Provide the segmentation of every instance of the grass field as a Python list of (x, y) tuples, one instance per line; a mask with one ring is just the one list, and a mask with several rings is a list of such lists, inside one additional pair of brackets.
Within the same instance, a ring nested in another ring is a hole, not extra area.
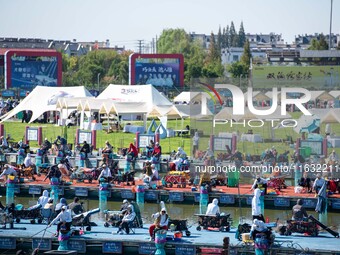
[[(265, 141), (260, 143), (242, 142), (238, 142), (237, 147), (240, 152), (258, 155), (262, 153), (264, 150), (273, 146), (281, 153), (286, 150), (294, 151), (285, 141), (289, 135), (291, 136), (294, 142), (300, 135), (291, 128), (275, 129), (275, 138), (280, 139), (280, 142), (265, 142), (269, 140), (271, 131), (271, 126), (269, 122), (265, 122), (264, 126), (260, 128), (251, 128), (254, 134), (260, 134)], [(218, 136), (219, 132), (225, 132), (229, 133), (236, 132), (240, 135), (247, 132), (250, 128), (241, 126), (230, 128), (230, 125), (217, 125), (214, 129), (210, 120), (202, 120), (188, 119), (183, 121), (183, 127), (189, 125), (191, 129), (196, 129), (202, 131), (204, 135), (200, 138), (199, 150), (206, 150), (209, 143), (209, 138), (211, 134)], [(116, 132), (107, 134), (105, 130), (97, 131), (97, 148), (104, 146), (106, 140), (109, 140), (112, 145), (116, 148), (128, 147), (129, 143), (133, 141), (135, 134)], [(58, 135), (63, 135), (63, 130), (67, 130), (67, 137), (68, 143), (74, 144), (76, 131), (77, 127), (64, 128), (50, 124), (37, 124), (33, 123), (28, 126), (35, 127), (41, 126), (43, 131), (43, 137), (47, 138), (51, 141), (54, 141)], [(184, 148), (188, 155), (191, 155), (191, 148), (192, 140), (188, 135), (183, 137), (174, 137), (162, 139), (161, 142), (163, 153), (168, 153), (173, 150), (177, 150), (179, 146)], [(15, 142), (24, 138), (25, 128), (28, 124), (17, 121), (8, 121), (4, 123), (3, 122), (6, 133), (10, 133)], [(169, 120), (167, 128), (178, 129), (182, 129), (182, 122), (179, 120)], [(340, 124), (336, 123), (331, 124), (332, 133), (340, 135)], [(302, 113), (296, 112), (292, 114), (293, 119), (298, 119)], [(31, 147), (37, 148), (38, 144), (35, 142), (30, 142)], [(321, 134), (324, 134), (325, 128), (324, 122), (321, 126)], [(142, 122), (132, 122), (133, 125), (142, 125)], [(335, 149), (339, 155), (340, 153), (340, 148)], [(147, 124), (148, 126), (152, 120), (148, 120)]]

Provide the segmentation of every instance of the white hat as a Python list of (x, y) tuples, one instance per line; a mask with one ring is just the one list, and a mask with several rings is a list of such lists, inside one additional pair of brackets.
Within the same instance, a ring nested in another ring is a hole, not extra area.
[(166, 208), (162, 208), (161, 211), (162, 213), (162, 211), (166, 212)]
[(128, 203), (128, 201), (129, 200), (125, 199), (124, 198), (123, 203)]
[(65, 210), (67, 209), (67, 206), (63, 205), (65, 206), (61, 206), (63, 207), (60, 209)]

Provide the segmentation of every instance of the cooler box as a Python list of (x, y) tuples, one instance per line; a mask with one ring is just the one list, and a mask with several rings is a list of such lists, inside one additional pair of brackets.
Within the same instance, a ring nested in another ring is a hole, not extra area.
[(250, 237), (250, 233), (244, 233), (240, 236), (242, 236), (242, 242), (245, 243), (252, 243), (253, 241)]

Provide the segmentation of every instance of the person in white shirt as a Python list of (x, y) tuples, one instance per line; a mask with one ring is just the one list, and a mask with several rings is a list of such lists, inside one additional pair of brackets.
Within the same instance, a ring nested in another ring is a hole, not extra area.
[(261, 190), (258, 188), (257, 187), (254, 191), (254, 196), (252, 200), (252, 214), (253, 220), (256, 219), (264, 221), (264, 218), (261, 206), (260, 198), (261, 194)]
[(4, 149), (8, 148), (8, 144), (7, 140), (3, 135), (2, 137), (1, 135), (0, 140), (1, 141), (0, 146), (3, 150)]
[(156, 228), (159, 229), (163, 229), (167, 230), (168, 228), (169, 217), (167, 213), (166, 214), (166, 209), (163, 207), (161, 210), (161, 212), (154, 214), (152, 216), (155, 220), (154, 224), (152, 224), (149, 228), (149, 232), (151, 240), (152, 239), (154, 238), (154, 232)]
[(151, 165), (152, 173), (152, 179), (153, 181), (158, 180), (159, 180), (159, 173), (157, 169), (156, 169), (154, 164)]
[(72, 224), (72, 219), (71, 212), (68, 208), (67, 210), (67, 206), (63, 206), (60, 213), (57, 216), (48, 226), (49, 227), (50, 227), (56, 222), (59, 220), (59, 222), (57, 226), (57, 231), (56, 236), (58, 236), (61, 226), (64, 225), (69, 232)]
[(4, 167), (4, 169), (2, 173), (0, 174), (0, 178), (5, 175), (7, 177), (8, 175), (12, 175), (17, 176), (17, 171), (11, 166), (7, 164)]
[(262, 190), (263, 188), (264, 192), (264, 195), (268, 194), (267, 193), (267, 180), (263, 178), (258, 175), (257, 175), (255, 180), (250, 190), (255, 190), (256, 188), (260, 188)]
[(218, 199), (214, 198), (216, 199), (213, 199), (212, 203), (209, 203), (207, 208), (206, 215), (213, 215), (220, 214), (220, 209), (218, 205), (218, 201), (219, 203)]
[(49, 199), (49, 194), (48, 190), (44, 190), (43, 193), (43, 195), (39, 197), (37, 204), (39, 204), (43, 207), (41, 208), (44, 208)]
[(124, 216), (119, 226), (117, 233), (122, 233), (121, 231), (123, 228), (128, 235), (129, 233), (129, 223), (134, 221), (135, 217), (136, 217), (136, 213), (134, 212), (132, 204), (127, 207), (127, 211)]
[(24, 160), (24, 166), (27, 168), (33, 165), (33, 162), (32, 162), (30, 153), (28, 153)]
[(103, 169), (98, 177), (98, 181), (100, 181), (101, 178), (103, 178), (107, 181), (110, 181), (112, 179), (112, 175), (111, 170), (106, 166), (108, 165), (104, 164), (102, 165), (102, 169)]

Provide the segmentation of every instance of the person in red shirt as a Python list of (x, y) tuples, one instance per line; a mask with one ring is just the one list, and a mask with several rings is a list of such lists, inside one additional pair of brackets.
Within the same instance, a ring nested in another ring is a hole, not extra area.
[(155, 144), (155, 146), (153, 152), (152, 151), (152, 156), (157, 157), (159, 159), (161, 155), (162, 151), (161, 153), (161, 147), (157, 141)]
[(138, 151), (134, 144), (132, 143), (131, 142), (127, 153), (133, 157), (134, 158), (136, 158), (138, 155)]

